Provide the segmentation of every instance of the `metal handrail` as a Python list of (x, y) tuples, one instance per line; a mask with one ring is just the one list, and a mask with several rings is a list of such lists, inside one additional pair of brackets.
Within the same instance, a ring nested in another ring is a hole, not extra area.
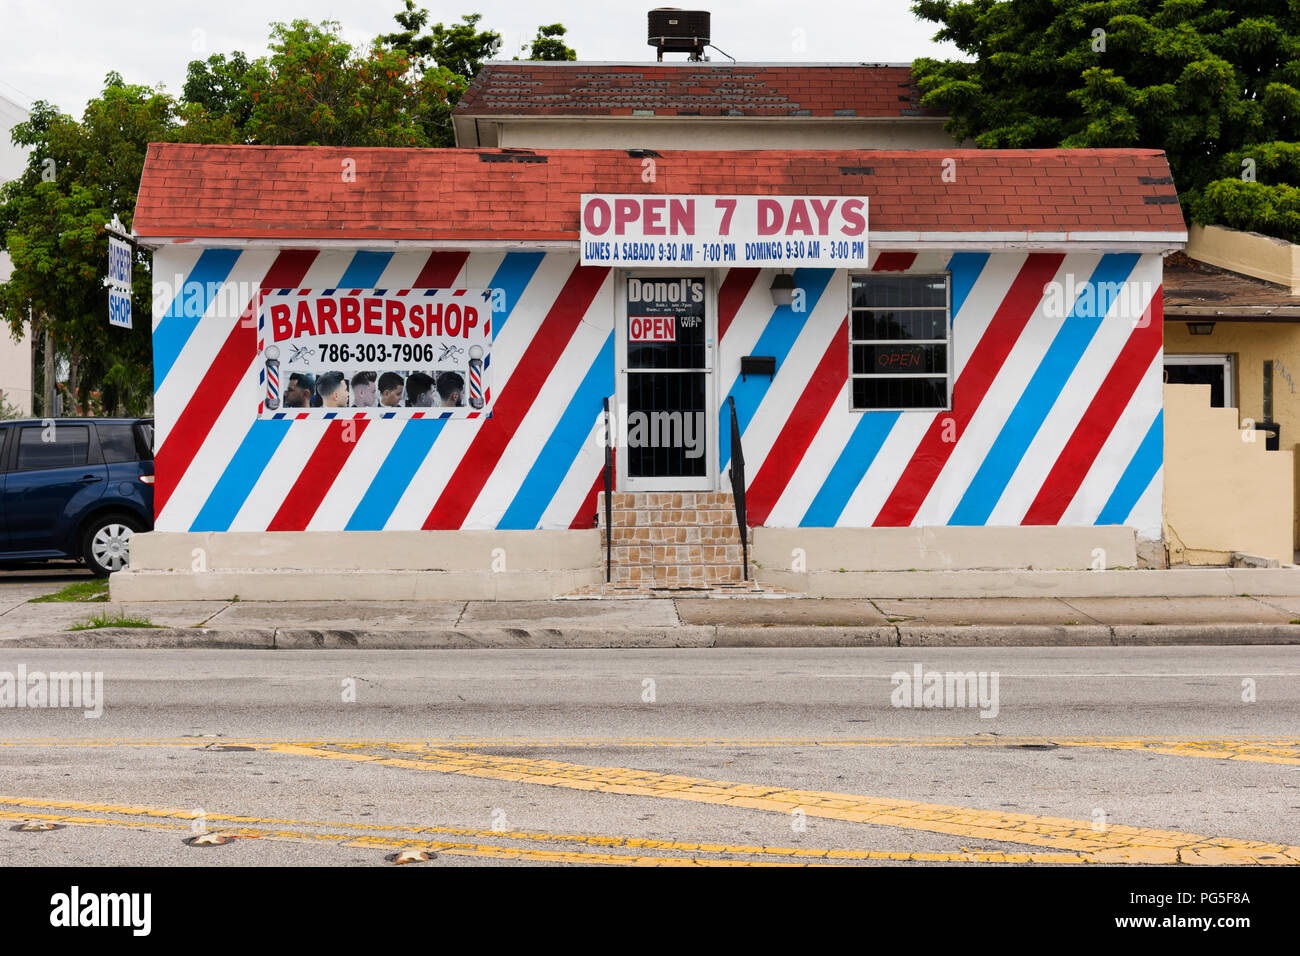
[(604, 504), (606, 533), (605, 537), (606, 555), (606, 583), (611, 582), (612, 552), (612, 531), (611, 527), (612, 505), (613, 454), (611, 440), (610, 405), (609, 397), (603, 398), (605, 430), (605, 457), (603, 470)]
[(738, 526), (741, 537), (744, 581), (748, 581), (747, 538), (744, 459), (734, 397), (728, 396), (731, 425), (731, 467), (729, 471)]

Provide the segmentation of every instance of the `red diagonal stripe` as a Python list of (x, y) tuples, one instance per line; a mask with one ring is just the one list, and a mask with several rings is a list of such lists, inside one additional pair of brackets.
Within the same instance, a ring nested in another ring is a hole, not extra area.
[(598, 495), (603, 489), (603, 463), (591, 488), (584, 498), (575, 515), (569, 527), (573, 529), (582, 529), (593, 528), (597, 526), (596, 516), (598, 508)]
[(721, 341), (738, 312), (745, 298), (753, 287), (760, 270), (749, 268), (731, 268), (727, 273), (718, 292), (718, 340)]
[(268, 531), (300, 531), (305, 529), (361, 438), (368, 423), (364, 420), (346, 419), (333, 419), (307, 461), (293, 487), (268, 525)]
[(916, 252), (880, 252), (872, 266), (872, 271), (906, 271), (911, 268), (915, 261), (917, 256)]
[(418, 288), (446, 288), (452, 286), (468, 258), (468, 252), (454, 251), (433, 251), (419, 274), (413, 287)]
[(848, 333), (847, 316), (835, 333), (820, 363), (793, 409), (757, 474), (750, 483), (746, 495), (746, 519), (750, 526), (762, 525), (779, 499), (846, 381), (848, 364)]
[[(201, 381), (197, 383), (185, 407), (155, 455), (155, 515), (161, 514), (171, 495), (208, 435), (218, 416), (225, 407), (256, 356), (256, 299), (248, 304), (241, 317), (234, 325)], [(307, 250), (281, 251), (261, 282), (261, 288), (286, 288), (298, 286), (318, 252)]]
[[(1030, 254), (996, 312), (954, 386), (951, 411), (936, 415), (873, 524), (877, 526), (909, 526), (916, 514), (1042, 297), (1044, 285), (1052, 279), (1065, 256), (1058, 254)], [(953, 441), (943, 441), (945, 430), (955, 435)]]
[(1151, 364), (1163, 341), (1162, 288), (1158, 288), (1142, 319), (1144, 323), (1133, 331), (1048, 475), (1022, 521), (1022, 525), (1052, 525), (1058, 523)]
[(537, 395), (610, 272), (608, 268), (579, 266), (574, 269), (494, 404), (490, 418), (484, 421), (423, 524), (424, 529), (458, 529)]

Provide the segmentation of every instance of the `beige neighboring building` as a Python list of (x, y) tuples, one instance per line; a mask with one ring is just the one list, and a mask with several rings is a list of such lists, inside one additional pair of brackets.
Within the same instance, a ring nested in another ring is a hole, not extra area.
[(691, 62), (619, 63), (504, 61), (485, 63), (452, 113), (457, 147), (663, 149), (955, 149), (952, 137), (943, 128), (946, 116), (922, 108), (910, 64), (791, 64)]
[[(33, 380), (32, 347), (29, 337), (25, 335), (16, 342), (7, 328), (0, 328), (0, 395), (7, 404), (16, 408), (26, 417), (33, 413)], [(0, 183), (7, 182), (18, 177), (26, 166), (27, 150), (11, 144), (9, 131), (18, 123), (27, 120), (29, 113), (23, 108), (0, 94)], [(8, 253), (0, 252), (0, 282), (7, 282), (13, 270)]]
[(1300, 545), (1293, 453), (1300, 441), (1300, 246), (1270, 237), (1213, 226), (1191, 226), (1186, 253), (1169, 256), (1164, 272), (1164, 358), (1166, 390), (1166, 538), (1172, 562), (1196, 564), (1225, 563), (1232, 550), (1253, 553), (1288, 563)]

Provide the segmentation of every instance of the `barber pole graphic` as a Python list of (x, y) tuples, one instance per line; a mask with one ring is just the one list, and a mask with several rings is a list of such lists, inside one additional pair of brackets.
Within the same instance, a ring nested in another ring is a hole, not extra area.
[(265, 401), (265, 407), (270, 410), (277, 410), (280, 406), (279, 360), (279, 350), (277, 346), (271, 345), (264, 350), (267, 389)]
[(470, 387), (469, 402), (470, 406), (476, 409), (481, 409), (484, 404), (482, 377), (483, 364), (482, 357), (482, 349), (477, 345), (471, 347), (468, 352), (469, 360), (469, 383)]
[[(987, 525), (1127, 525), (1152, 538), (1160, 533), (1162, 503), (1160, 255), (891, 252), (872, 255), (873, 270), (951, 276), (951, 409), (937, 412), (850, 411), (844, 271), (796, 269), (795, 280), (808, 299), (804, 311), (772, 306), (772, 269), (717, 270), (714, 419), (719, 451), (714, 472), (725, 489), (731, 436), (726, 398), (735, 397), (747, 468), (750, 523), (779, 527)], [(437, 407), (390, 418), (382, 407), (349, 442), (338, 419), (323, 420), (283, 406), (277, 358), (258, 352), (255, 324), (212, 306), (198, 321), (175, 309), (156, 320), (159, 531), (592, 528), (604, 452), (599, 433), (604, 398), (616, 394), (615, 319), (619, 273), (604, 267), (581, 267), (572, 253), (203, 251), (176, 246), (155, 253), (156, 270), (184, 273), (205, 288), (237, 283), (270, 289), (479, 288), (502, 289), (503, 306), (491, 316), (491, 351), (471, 360), (466, 396), (475, 418), (449, 418)], [(1112, 309), (1101, 319), (1050, 308), (1046, 286), (1070, 289), (1119, 283), (1141, 318)], [(744, 355), (775, 356), (775, 377), (738, 375)], [(280, 404), (282, 417), (258, 420), (254, 396)]]

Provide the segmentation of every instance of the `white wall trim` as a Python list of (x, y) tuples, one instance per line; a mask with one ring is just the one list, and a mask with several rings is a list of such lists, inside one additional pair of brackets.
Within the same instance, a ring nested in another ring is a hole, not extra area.
[[(868, 243), (876, 249), (898, 251), (953, 250), (958, 251), (1039, 250), (1068, 249), (1074, 251), (1095, 251), (1161, 253), (1181, 250), (1186, 244), (1187, 232), (1072, 232), (1052, 233), (972, 232), (874, 232), (868, 234)], [(135, 234), (141, 245), (151, 249), (172, 245), (190, 245), (202, 248), (290, 248), (392, 250), (449, 249), (471, 251), (517, 251), (522, 250), (579, 252), (580, 240), (493, 239), (489, 240), (433, 239), (334, 239), (303, 236), (272, 238), (203, 237), (197, 238), (143, 236)]]

